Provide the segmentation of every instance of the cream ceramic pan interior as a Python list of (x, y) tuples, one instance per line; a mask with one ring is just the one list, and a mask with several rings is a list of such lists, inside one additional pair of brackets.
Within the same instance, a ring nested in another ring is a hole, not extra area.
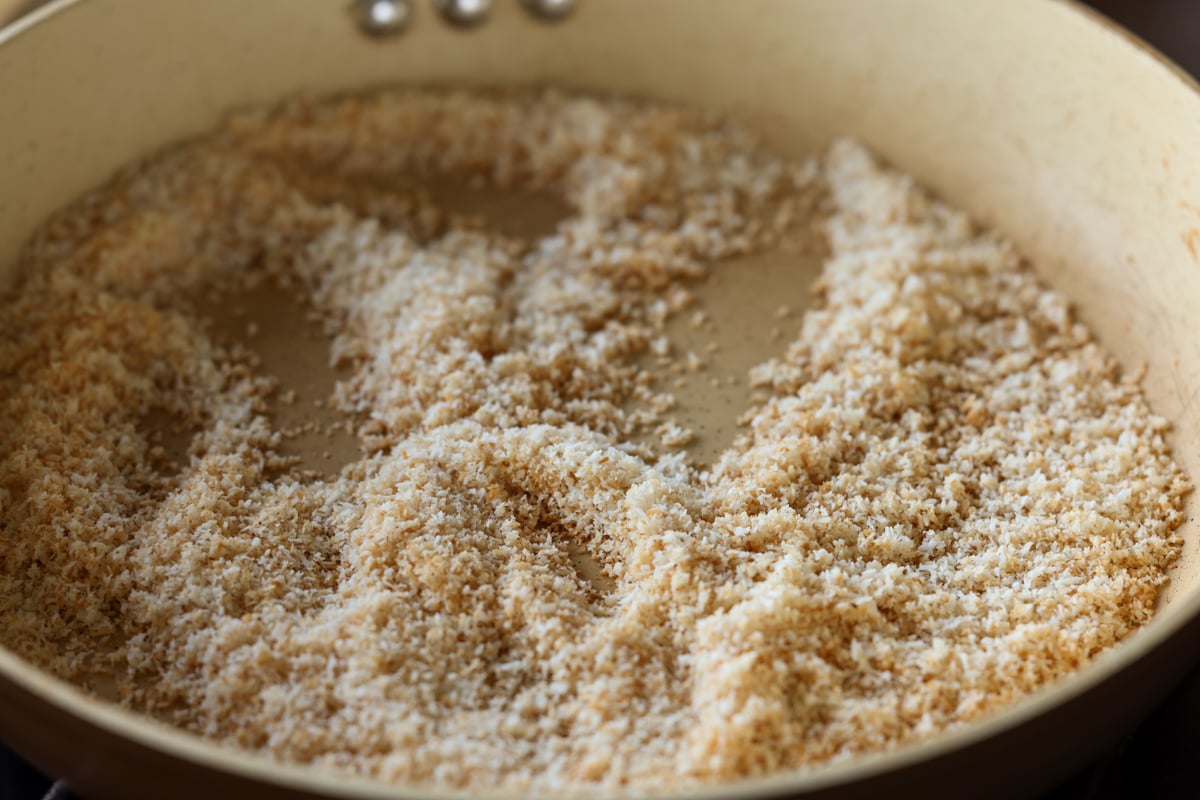
[[(398, 39), (376, 42), (361, 37), (338, 0), (209, 0), (201, 4), (153, 0), (63, 0), (0, 34), (0, 269), (8, 269), (21, 242), (40, 220), (137, 154), (211, 126), (225, 109), (305, 91), (328, 92), (385, 83), (521, 84), (534, 82), (660, 98), (726, 110), (752, 123), (784, 154), (803, 155), (840, 133), (851, 133), (958, 205), (1013, 237), (1048, 282), (1074, 299), (1084, 319), (1129, 369), (1147, 364), (1145, 387), (1155, 409), (1175, 423), (1174, 455), (1195, 478), (1200, 471), (1200, 268), (1200, 94), (1177, 71), (1110, 26), (1070, 5), (1050, 0), (751, 0), (584, 0), (573, 18), (553, 26), (534, 23), (510, 0), (500, 0), (489, 23), (466, 34), (445, 27), (424, 3), (412, 28)], [(803, 775), (781, 775), (735, 788), (738, 795), (807, 793), (848, 797), (891, 791), (969, 790), (972, 796), (1037, 785), (1059, 776), (1150, 706), (1190, 662), (1200, 608), (1200, 524), (1190, 519), (1181, 530), (1187, 544), (1153, 623), (1077, 675), (989, 719), (917, 747)], [(401, 788), (315, 777), (223, 750), (80, 694), (0, 650), (0, 735), (48, 771), (65, 775), (89, 797), (282, 796), (375, 797), (407, 795)]]

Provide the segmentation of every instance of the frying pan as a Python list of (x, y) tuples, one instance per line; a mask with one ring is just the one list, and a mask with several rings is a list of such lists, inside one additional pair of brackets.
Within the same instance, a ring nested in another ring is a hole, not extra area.
[[(58, 0), (0, 33), (0, 272), (6, 275), (21, 242), (41, 219), (142, 152), (211, 127), (225, 109), (304, 91), (328, 92), (394, 82), (480, 85), (546, 83), (715, 107), (744, 119), (785, 155), (808, 153), (837, 134), (850, 133), (957, 205), (1014, 239), (1049, 284), (1068, 293), (1099, 338), (1130, 370), (1146, 364), (1145, 389), (1155, 410), (1173, 422), (1175, 456), (1194, 478), (1200, 474), (1200, 189), (1200, 94), (1186, 76), (1125, 33), (1073, 4), (1051, 0), (584, 0), (570, 17), (551, 26), (532, 20), (514, 0), (498, 0), (488, 22), (467, 32), (446, 24), (423, 2), (403, 35), (385, 40), (365, 37), (337, 0), (211, 0), (183, 3), (148, 0)], [(829, 767), (691, 792), (694, 797), (1004, 796), (1045, 787), (1113, 741), (1168, 691), (1200, 651), (1200, 523), (1187, 514), (1184, 549), (1151, 623), (1084, 669), (989, 718), (914, 746)], [(0, 647), (0, 738), (87, 798), (364, 798), (446, 795), (309, 772), (227, 750), (129, 712), (47, 676)]]

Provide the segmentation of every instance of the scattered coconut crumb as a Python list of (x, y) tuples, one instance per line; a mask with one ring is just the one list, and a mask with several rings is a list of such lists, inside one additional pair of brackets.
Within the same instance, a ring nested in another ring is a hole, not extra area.
[(694, 438), (694, 434), (691, 430), (683, 428), (677, 422), (665, 422), (656, 429), (656, 433), (659, 437), (664, 447), (675, 449), (684, 447)]
[(647, 405), (651, 411), (660, 414), (665, 414), (674, 408), (677, 404), (677, 399), (672, 395), (668, 393), (651, 394), (647, 400)]
[(679, 313), (692, 305), (695, 301), (695, 297), (689, 289), (681, 285), (676, 285), (667, 289), (666, 294), (666, 306), (671, 313)]
[[(18, 284), (0, 309), (0, 526), (0, 639), (24, 658), (79, 684), (115, 680), (121, 703), (223, 744), (290, 762), (419, 787), (548, 795), (660, 792), (843, 760), (896, 747), (972, 721), (1073, 671), (1148, 621), (1179, 544), (1174, 535), (1189, 482), (1167, 452), (1168, 425), (1014, 250), (847, 141), (798, 166), (780, 160), (747, 131), (712, 114), (546, 91), (511, 93), (397, 90), (241, 112), (213, 134), (141, 160), (46, 224), (22, 252)], [(766, 249), (807, 213), (820, 213), (830, 248), (819, 299), (786, 352), (751, 373), (758, 394), (741, 439), (705, 470), (677, 450), (691, 434), (653, 408), (639, 362), (713, 260)], [(212, 340), (190, 301), (200, 293), (236, 291), (269, 280), (297, 294), (332, 335), (331, 358), (348, 372), (328, 401), (353, 427), (364, 454), (331, 478), (304, 471), (282, 456), (269, 411), (272, 385), (243, 355)], [(572, 209), (553, 233), (519, 242), (385, 183), (395, 176), (446, 176), (506, 190), (553, 192)], [(152, 409), (185, 420), (195, 429), (182, 466), (154, 457)], [(634, 439), (641, 428), (658, 430), (661, 446)], [(798, 203), (798, 192), (821, 192), (821, 204)]]

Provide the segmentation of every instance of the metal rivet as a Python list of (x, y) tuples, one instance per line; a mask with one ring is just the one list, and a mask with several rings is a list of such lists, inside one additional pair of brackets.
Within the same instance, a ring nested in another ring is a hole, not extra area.
[(521, 0), (522, 5), (533, 16), (544, 21), (557, 21), (565, 18), (574, 10), (577, 4), (577, 0)]
[(467, 28), (476, 26), (485, 21), (490, 14), (493, 6), (493, 0), (434, 0), (434, 5), (443, 18), (448, 22), (458, 27)]
[(413, 16), (412, 0), (354, 0), (350, 10), (362, 31), (374, 37), (388, 37), (401, 33), (409, 24)]

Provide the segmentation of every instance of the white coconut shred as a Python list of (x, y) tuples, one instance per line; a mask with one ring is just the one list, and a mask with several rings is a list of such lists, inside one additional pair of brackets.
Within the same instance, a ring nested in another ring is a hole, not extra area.
[[(240, 113), (213, 134), (143, 160), (50, 221), (23, 251), (19, 282), (0, 309), (0, 641), (53, 673), (85, 684), (107, 674), (126, 705), (237, 748), (394, 782), (457, 788), (561, 792), (658, 791), (823, 763), (901, 745), (978, 717), (1069, 673), (1147, 621), (1180, 543), (1174, 537), (1188, 483), (1163, 440), (1169, 426), (1013, 249), (846, 140), (807, 164), (781, 160), (739, 126), (712, 114), (548, 91), (502, 93), (396, 90)], [(816, 304), (783, 354), (751, 372), (768, 397), (747, 410), (746, 434), (708, 468), (679, 451), (691, 435), (671, 417), (671, 394), (639, 366), (643, 354), (669, 355), (660, 333), (714, 260), (769, 248), (797, 225), (818, 225), (829, 249)], [(309, 475), (284, 456), (270, 409), (279, 397), (248, 353), (212, 338), (190, 300), (213, 287), (232, 293), (265, 281), (302, 293), (333, 339), (330, 357), (349, 371), (330, 400), (352, 425), (362, 452), (334, 476)], [(384, 186), (381, 174), (451, 178), (560, 194), (572, 211), (551, 235), (522, 239), (463, 222), (417, 191)], [(145, 429), (150, 414), (165, 414), (192, 431), (183, 463), (172, 462)], [(583, 552), (601, 575), (579, 572)]]

